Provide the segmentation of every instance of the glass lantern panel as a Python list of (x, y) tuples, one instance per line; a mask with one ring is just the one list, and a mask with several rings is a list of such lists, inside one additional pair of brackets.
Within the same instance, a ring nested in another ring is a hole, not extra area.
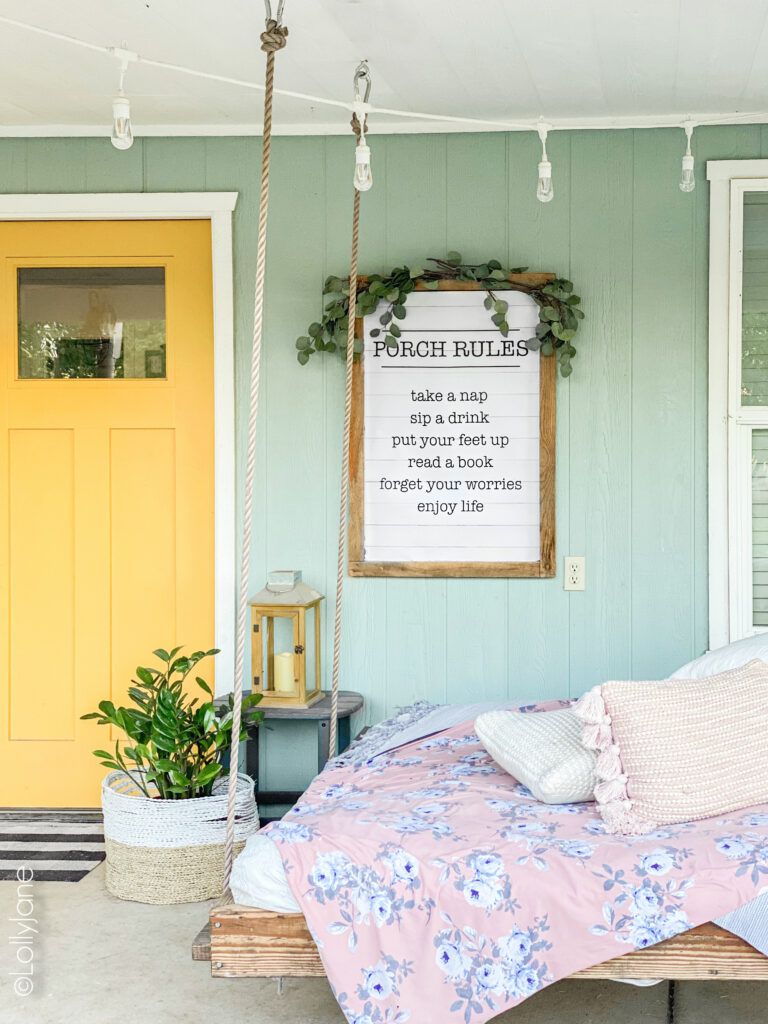
[(271, 686), (276, 692), (291, 693), (296, 691), (297, 687), (294, 681), (296, 668), (294, 653), (295, 642), (294, 637), (294, 618), (285, 616), (274, 616), (269, 620), (272, 624), (274, 647), (274, 663), (270, 677)]
[(305, 642), (306, 650), (306, 687), (308, 694), (315, 690), (315, 675), (317, 662), (316, 657), (316, 639), (317, 613), (315, 609), (309, 609), (306, 615), (306, 638)]

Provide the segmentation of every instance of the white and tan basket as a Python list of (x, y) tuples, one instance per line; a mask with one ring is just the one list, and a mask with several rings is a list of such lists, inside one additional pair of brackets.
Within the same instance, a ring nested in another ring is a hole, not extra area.
[[(110, 893), (122, 899), (151, 904), (169, 904), (201, 901), (221, 895), (223, 887), (224, 844), (226, 827), (227, 778), (216, 780), (212, 796), (184, 800), (148, 799), (126, 775), (116, 771), (108, 774), (101, 785), (106, 855), (106, 887)], [(235, 826), (235, 854), (241, 850), (247, 838), (259, 829), (253, 779), (245, 775), (238, 775)]]

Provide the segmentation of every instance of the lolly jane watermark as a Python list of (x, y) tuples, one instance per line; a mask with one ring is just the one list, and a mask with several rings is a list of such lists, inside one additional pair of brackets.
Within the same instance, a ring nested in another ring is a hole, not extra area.
[(36, 964), (36, 951), (35, 944), (38, 933), (38, 922), (35, 916), (34, 871), (25, 865), (17, 868), (16, 877), (17, 885), (13, 910), (7, 921), (10, 926), (8, 940), (13, 952), (9, 976), (12, 980), (13, 992), (19, 997), (27, 997), (34, 991)]

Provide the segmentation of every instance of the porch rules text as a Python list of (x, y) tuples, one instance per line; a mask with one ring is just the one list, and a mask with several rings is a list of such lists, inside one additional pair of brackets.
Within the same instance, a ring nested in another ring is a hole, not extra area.
[(365, 494), (364, 545), (366, 562), (537, 562), (540, 557), (540, 514), (539, 355), (527, 346), (538, 322), (538, 307), (525, 293), (504, 291), (510, 333), (504, 338), (491, 322), (483, 291), (412, 292), (396, 349), (387, 346), (378, 330), (381, 309), (365, 318), (364, 379)]

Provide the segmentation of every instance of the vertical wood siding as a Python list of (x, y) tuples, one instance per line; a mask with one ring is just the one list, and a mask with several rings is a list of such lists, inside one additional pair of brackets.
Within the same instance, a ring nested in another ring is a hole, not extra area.
[[(417, 697), (444, 700), (547, 697), (575, 694), (608, 677), (660, 678), (706, 648), (706, 459), (708, 199), (703, 160), (768, 156), (768, 133), (757, 125), (696, 129), (697, 189), (689, 196), (676, 187), (685, 137), (678, 129), (555, 134), (551, 139), (556, 199), (544, 207), (533, 198), (539, 142), (530, 135), (372, 136), (375, 188), (363, 197), (362, 268), (370, 272), (457, 248), (468, 259), (488, 257), (572, 277), (586, 309), (572, 378), (558, 383), (557, 531), (559, 576), (551, 581), (347, 579), (343, 685), (366, 694), (368, 722)], [(331, 595), (334, 582), (343, 366), (335, 357), (316, 357), (303, 369), (295, 361), (294, 339), (320, 313), (322, 280), (328, 273), (345, 274), (349, 248), (352, 142), (345, 138), (280, 138), (275, 144), (267, 287), (267, 307), (253, 591), (261, 586), (267, 567), (298, 566), (313, 585)], [(116, 153), (106, 140), (0, 140), (0, 186), (6, 192), (236, 190), (241, 194), (235, 217), (236, 397), (240, 439), (244, 433), (260, 141), (253, 139), (140, 139), (128, 153)], [(311, 729), (302, 737), (307, 760), (300, 761), (278, 731), (267, 736), (269, 781), (283, 788), (306, 780), (312, 764)], [(587, 591), (567, 594), (562, 589), (562, 557), (568, 553), (586, 555)], [(326, 614), (325, 656), (331, 662)]]

